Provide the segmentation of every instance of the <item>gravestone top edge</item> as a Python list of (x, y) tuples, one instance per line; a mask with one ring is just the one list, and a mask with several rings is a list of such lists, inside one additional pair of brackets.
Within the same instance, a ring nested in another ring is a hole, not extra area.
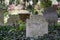
[[(41, 15), (33, 15), (29, 18), (31, 19), (26, 19), (26, 21), (29, 20), (29, 21), (32, 20), (32, 21), (38, 19), (38, 20), (43, 21), (48, 23), (45, 18)], [(39, 18), (40, 18), (41, 19), (39, 19)]]

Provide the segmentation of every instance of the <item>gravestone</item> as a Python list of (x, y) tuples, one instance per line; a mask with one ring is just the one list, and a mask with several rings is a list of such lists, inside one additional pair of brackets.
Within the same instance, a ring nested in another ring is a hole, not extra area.
[(30, 14), (31, 14), (29, 11), (25, 10), (20, 10), (18, 14), (19, 14), (20, 21), (21, 19), (24, 23), (25, 22), (27, 21), (25, 20), (30, 18)]
[(18, 25), (19, 17), (18, 15), (9, 15), (9, 19), (8, 20), (7, 25), (12, 26), (14, 26)]
[(57, 24), (58, 17), (58, 13), (57, 12), (53, 7), (49, 7), (45, 9), (43, 13), (43, 15), (49, 24), (49, 26), (53, 26)]
[(31, 19), (27, 19), (26, 22), (26, 37), (34, 37), (43, 36), (43, 35), (48, 33), (48, 24), (43, 16), (38, 15), (34, 15), (29, 18)]

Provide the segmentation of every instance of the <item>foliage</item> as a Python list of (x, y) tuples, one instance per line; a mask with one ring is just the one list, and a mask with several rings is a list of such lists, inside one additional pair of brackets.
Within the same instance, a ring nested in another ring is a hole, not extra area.
[[(0, 26), (0, 40), (28, 40), (32, 39), (37, 40), (60, 40), (60, 25), (55, 25), (57, 26), (49, 27), (49, 29), (50, 29), (48, 34), (46, 34), (43, 36), (38, 36), (38, 38), (36, 38), (30, 37), (26, 38), (26, 31), (24, 30), (17, 29), (20, 27), (8, 26)], [(51, 30), (52, 30), (52, 31), (51, 32)]]
[(26, 33), (25, 29), (26, 31), (25, 26), (25, 22), (21, 21), (20, 20), (19, 25), (15, 26), (0, 26), (0, 40), (21, 40), (25, 37)]
[(37, 10), (35, 9), (34, 8), (34, 13), (35, 15), (38, 14)]
[(0, 0), (1, 3), (4, 3), (4, 0)]
[(60, 8), (58, 7), (57, 13), (58, 11), (58, 17), (60, 17)]
[(16, 3), (16, 5), (20, 3), (20, 0), (17, 0)]
[(21, 19), (18, 24), (19, 24), (19, 28), (17, 29), (21, 30), (25, 30), (26, 27), (25, 22), (24, 23)]
[(4, 13), (4, 16), (7, 16), (8, 14), (8, 12), (6, 10)]
[(0, 26), (0, 40), (16, 40), (22, 37), (23, 37), (23, 34), (25, 38), (25, 31), (21, 31), (16, 29), (18, 28), (11, 26), (13, 27), (9, 26)]
[(5, 4), (0, 3), (0, 9), (7, 9), (7, 6), (6, 8)]
[(10, 0), (10, 4), (14, 3), (15, 0)]
[(27, 8), (27, 10), (32, 11), (34, 9), (30, 4)]
[(41, 7), (45, 8), (46, 7), (50, 7), (52, 3), (52, 1), (48, 0), (42, 0), (41, 3)]
[(33, 0), (33, 3), (34, 5), (37, 4), (38, 0)]
[(60, 0), (56, 0), (59, 2)]

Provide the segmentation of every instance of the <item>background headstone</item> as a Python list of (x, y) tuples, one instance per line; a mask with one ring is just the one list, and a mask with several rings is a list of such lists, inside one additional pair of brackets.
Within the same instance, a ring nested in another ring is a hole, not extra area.
[(24, 13), (23, 15), (22, 13), (20, 14), (19, 15), (20, 20), (23, 20), (21, 21), (25, 22), (27, 21), (25, 20), (30, 18), (30, 14), (25, 13), (27, 14)]
[(48, 32), (48, 24), (43, 16), (35, 15), (31, 16), (29, 20), (28, 18), (26, 21), (26, 37), (34, 37), (43, 36), (43, 34), (47, 34)]
[(57, 24), (58, 16), (58, 14), (56, 10), (52, 7), (48, 7), (48, 8), (44, 10), (43, 15), (49, 24), (49, 26), (53, 26)]
[(18, 12), (20, 20), (23, 20), (21, 21), (26, 22), (26, 19), (29, 19), (31, 14), (29, 11), (25, 10), (21, 10)]
[(15, 25), (13, 26), (18, 25), (19, 17), (18, 15), (9, 15), (9, 18), (7, 24), (8, 25), (12, 26)]

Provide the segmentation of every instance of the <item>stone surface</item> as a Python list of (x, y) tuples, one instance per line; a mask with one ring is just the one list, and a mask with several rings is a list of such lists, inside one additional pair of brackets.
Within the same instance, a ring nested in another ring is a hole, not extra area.
[(48, 33), (48, 24), (43, 16), (38, 15), (34, 15), (29, 18), (31, 19), (27, 19), (26, 22), (26, 37), (34, 37), (43, 36), (43, 35)]
[(49, 24), (49, 26), (53, 26), (56, 25), (58, 18), (58, 14), (56, 10), (52, 7), (48, 7), (48, 8), (44, 10), (43, 15)]
[(9, 19), (8, 20), (7, 25), (13, 26), (14, 25), (18, 25), (19, 17), (18, 15), (9, 15)]

